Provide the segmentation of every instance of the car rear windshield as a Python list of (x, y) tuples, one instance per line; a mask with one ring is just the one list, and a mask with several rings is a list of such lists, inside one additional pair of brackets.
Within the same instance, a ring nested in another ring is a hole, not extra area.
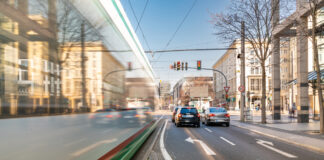
[(183, 114), (189, 113), (196, 114), (197, 114), (197, 109), (195, 108), (182, 108), (180, 113)]
[(226, 112), (226, 109), (222, 108), (210, 108), (210, 112)]

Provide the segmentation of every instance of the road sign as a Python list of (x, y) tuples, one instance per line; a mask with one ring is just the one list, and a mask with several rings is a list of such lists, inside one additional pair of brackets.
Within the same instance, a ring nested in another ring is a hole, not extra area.
[(225, 92), (228, 92), (230, 88), (229, 86), (225, 86), (224, 88)]
[(240, 92), (244, 92), (245, 90), (244, 86), (239, 86), (238, 89)]

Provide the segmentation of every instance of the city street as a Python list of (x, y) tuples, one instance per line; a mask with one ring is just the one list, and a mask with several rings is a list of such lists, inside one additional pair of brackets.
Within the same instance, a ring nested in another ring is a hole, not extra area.
[(167, 122), (164, 135), (164, 146), (167, 152), (168, 153), (163, 153), (161, 150), (160, 140), (155, 144), (152, 156), (156, 156), (159, 159), (167, 159), (168, 154), (173, 159), (244, 159), (248, 160), (255, 159), (267, 159), (271, 160), (288, 159), (323, 159), (324, 155), (322, 154), (311, 151), (261, 135), (255, 133), (248, 130), (239, 128), (234, 126), (227, 127), (223, 126), (207, 126), (203, 125), (199, 128), (191, 127), (189, 126), (177, 127), (171, 122), (170, 117), (165, 117), (163, 125)]

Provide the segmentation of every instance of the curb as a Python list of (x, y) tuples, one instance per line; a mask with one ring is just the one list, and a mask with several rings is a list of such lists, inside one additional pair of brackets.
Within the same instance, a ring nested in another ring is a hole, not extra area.
[[(150, 159), (149, 158), (149, 157), (152, 152), (152, 150), (154, 146), (155, 145), (158, 138), (161, 132), (162, 127), (159, 127), (159, 131), (158, 129), (157, 133), (154, 138), (151, 144), (143, 157), (144, 160)], [(163, 116), (155, 123), (158, 124)]]
[(286, 142), (287, 143), (293, 144), (297, 146), (301, 147), (314, 151), (322, 153), (324, 153), (324, 149), (323, 149), (316, 147), (304, 144), (299, 143), (285, 139), (275, 136), (265, 133), (252, 129), (246, 128), (243, 127), (235, 124), (231, 124), (234, 126), (244, 129), (249, 130), (258, 134), (262, 135), (275, 139)]

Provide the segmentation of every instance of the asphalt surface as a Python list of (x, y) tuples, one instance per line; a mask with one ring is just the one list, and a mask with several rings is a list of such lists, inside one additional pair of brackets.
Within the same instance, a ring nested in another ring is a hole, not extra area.
[(86, 160), (99, 158), (135, 133), (147, 124), (151, 120), (147, 119), (143, 119), (142, 121), (138, 121), (126, 111), (116, 114), (121, 118), (115, 119), (110, 119), (101, 115), (108, 115), (108, 113), (102, 113), (80, 114), (56, 116), (4, 119), (0, 119), (0, 160), (15, 160), (56, 159), (86, 159)]
[[(171, 117), (166, 116), (165, 120), (167, 123), (163, 139), (165, 149), (172, 159), (181, 159), (191, 160), (204, 159), (229, 159), (233, 160), (237, 159), (242, 160), (279, 160), (283, 159), (322, 160), (324, 159), (324, 154), (318, 153), (283, 142), (252, 132), (248, 130), (239, 128), (231, 125), (230, 127), (220, 126), (207, 126), (203, 125), (199, 128), (189, 127), (191, 126), (176, 127), (171, 121)], [(165, 159), (165, 155), (161, 151), (161, 145), (159, 141), (157, 141), (151, 154), (150, 159)]]

